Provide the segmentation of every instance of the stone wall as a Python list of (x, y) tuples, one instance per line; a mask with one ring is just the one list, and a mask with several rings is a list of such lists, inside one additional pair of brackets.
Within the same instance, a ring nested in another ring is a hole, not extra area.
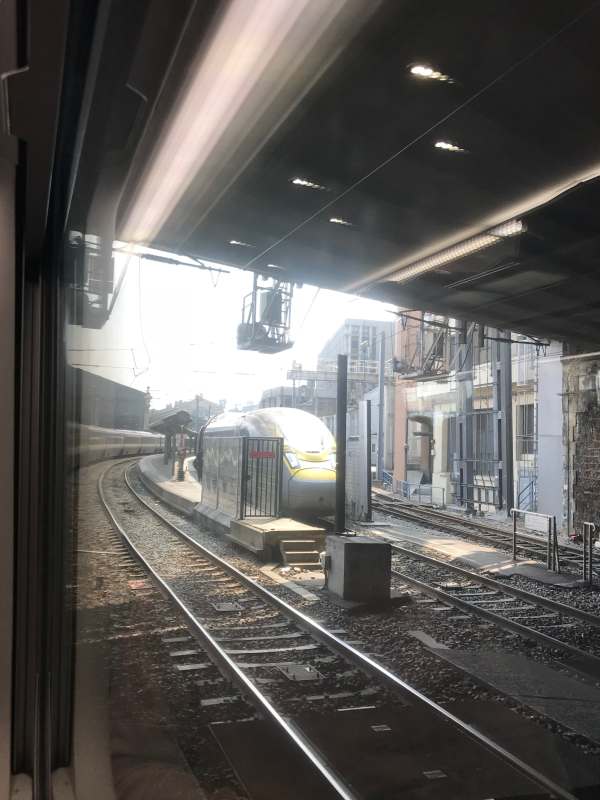
[(564, 469), (565, 477), (565, 520), (569, 531), (580, 530), (583, 521), (600, 521), (600, 362), (597, 357), (583, 354), (578, 356), (571, 355), (563, 361), (563, 435), (565, 459)]
[(576, 528), (579, 528), (584, 521), (600, 522), (600, 407), (597, 402), (591, 403), (586, 410), (577, 414), (575, 438), (573, 496)]

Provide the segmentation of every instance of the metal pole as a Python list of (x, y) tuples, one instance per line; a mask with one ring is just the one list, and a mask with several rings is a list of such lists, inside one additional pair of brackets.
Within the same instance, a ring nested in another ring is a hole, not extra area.
[(184, 473), (185, 455), (185, 433), (182, 425), (181, 427), (181, 431), (179, 435), (179, 446), (177, 474), (177, 481), (183, 481), (185, 477)]
[(456, 450), (458, 454), (457, 467), (459, 478), (459, 495), (460, 503), (466, 507), (468, 513), (474, 513), (474, 461), (473, 398), (474, 391), (473, 382), (473, 354), (472, 341), (468, 342), (468, 332), (466, 323), (461, 323), (461, 330), (459, 342), (457, 381), (457, 400), (456, 429), (457, 443)]
[(372, 521), (372, 486), (371, 463), (371, 400), (366, 400), (366, 439), (365, 443), (366, 449), (366, 464), (367, 474), (366, 478), (367, 482), (367, 521)]
[(385, 463), (385, 362), (385, 336), (383, 331), (380, 336), (380, 354), (379, 377), (379, 398), (378, 431), (378, 468), (377, 472), (379, 481), (383, 482), (383, 474)]
[(556, 516), (553, 516), (552, 520), (553, 530), (553, 539), (554, 561), (554, 570), (560, 574), (561, 570), (560, 563), (560, 555), (558, 545), (557, 529)]
[(513, 517), (513, 561), (517, 561), (517, 513), (515, 509), (511, 509), (511, 513)]
[(335, 519), (335, 533), (342, 534), (346, 528), (345, 511), (346, 457), (346, 426), (347, 404), (347, 368), (348, 360), (347, 355), (338, 355), (336, 420), (336, 496)]
[(502, 460), (503, 494), (507, 510), (514, 506), (514, 482), (513, 427), (512, 398), (512, 355), (510, 339), (510, 332), (505, 332), (509, 341), (500, 343), (500, 358), (499, 362), (500, 376), (500, 386), (502, 410), (500, 414), (502, 437)]
[(243, 520), (245, 516), (247, 496), (248, 461), (248, 438), (246, 437), (241, 439), (242, 457), (241, 479), (240, 490), (240, 496), (239, 519)]
[(591, 523), (588, 526), (588, 540), (587, 544), (588, 550), (587, 564), (588, 570), (588, 583), (592, 586), (593, 578), (593, 535), (595, 531), (595, 524)]
[(552, 571), (552, 541), (551, 543), (552, 534), (551, 519), (549, 516), (548, 521), (548, 528), (547, 537), (548, 537), (547, 544), (547, 569)]
[(589, 531), (588, 527), (588, 523), (584, 522), (583, 525), (583, 542), (582, 565), (582, 578), (585, 583), (588, 579), (587, 564), (588, 542), (588, 535)]

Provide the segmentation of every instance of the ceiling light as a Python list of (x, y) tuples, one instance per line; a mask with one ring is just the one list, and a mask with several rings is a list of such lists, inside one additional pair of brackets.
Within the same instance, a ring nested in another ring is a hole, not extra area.
[(430, 271), (496, 244), (504, 239), (521, 234), (527, 229), (521, 220), (515, 219), (497, 226), (489, 230), (423, 259), (408, 265), (390, 277), (390, 281), (400, 283)]
[(336, 224), (344, 226), (352, 226), (352, 223), (342, 218), (335, 217), (331, 217), (329, 220), (330, 223)]
[(449, 76), (438, 71), (429, 66), (420, 64), (417, 64), (410, 67), (410, 73), (417, 77), (446, 82), (452, 82)]
[[(146, 243), (154, 240), (167, 223), (172, 222), (171, 236), (187, 238), (188, 226), (198, 225), (222, 191), (232, 183), (257, 150), (275, 133), (327, 67), (376, 8), (378, 3), (357, 3), (353, 0), (253, 0), (229, 0), (213, 25), (211, 35), (199, 45), (187, 72), (174, 97), (172, 107), (156, 140), (145, 140), (148, 155), (139, 163), (140, 171), (119, 218), (117, 237), (129, 242)], [(181, 216), (175, 214), (177, 207), (186, 212)]]
[(436, 148), (446, 150), (452, 152), (461, 152), (463, 153), (467, 151), (459, 146), (449, 142), (445, 141), (438, 141), (434, 144)]
[(234, 246), (238, 246), (248, 248), (252, 248), (255, 246), (254, 245), (241, 241), (239, 241), (234, 239), (229, 241), (229, 244)]
[(296, 177), (292, 179), (291, 183), (298, 186), (322, 191), (326, 189), (326, 187), (322, 185), (300, 177)]
[(266, 267), (276, 270), (283, 270), (286, 268), (270, 263), (266, 265), (268, 266)]

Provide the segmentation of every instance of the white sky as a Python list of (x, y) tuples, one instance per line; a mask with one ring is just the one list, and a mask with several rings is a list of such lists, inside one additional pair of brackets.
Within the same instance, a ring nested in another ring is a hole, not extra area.
[[(258, 401), (264, 389), (287, 384), (286, 373), (295, 360), (307, 369), (315, 368), (318, 353), (347, 317), (390, 321), (395, 319), (388, 305), (340, 293), (308, 286), (295, 290), (292, 308), (292, 348), (279, 354), (271, 355), (237, 350), (236, 337), (244, 295), (251, 291), (253, 274), (228, 267), (230, 274), (215, 275), (192, 267), (166, 264), (133, 256), (111, 318), (100, 331), (68, 326), (68, 344), (71, 363), (108, 378), (144, 390), (150, 386), (153, 408), (201, 394), (213, 401), (226, 400), (228, 407)], [(119, 253), (115, 260), (116, 279), (128, 257)]]

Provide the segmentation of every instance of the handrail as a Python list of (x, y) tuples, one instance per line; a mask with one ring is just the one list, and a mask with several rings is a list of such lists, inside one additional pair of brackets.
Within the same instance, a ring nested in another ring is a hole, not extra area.
[[(446, 491), (445, 487), (435, 486), (431, 484), (413, 483), (402, 480), (397, 482), (400, 488), (400, 494), (409, 501), (413, 500), (415, 495), (415, 491), (409, 491), (412, 489), (416, 489), (417, 501), (417, 505), (425, 505), (421, 502), (422, 496), (431, 498), (431, 505), (434, 505), (434, 492), (441, 492), (442, 501), (440, 505), (445, 508), (445, 495)], [(425, 488), (430, 491), (424, 492), (421, 490)]]
[(527, 526), (527, 517), (531, 517), (538, 518), (545, 521), (545, 525), (547, 536), (547, 569), (553, 571), (560, 573), (560, 562), (558, 544), (556, 517), (552, 515), (527, 510), (518, 508), (510, 508), (510, 514), (513, 520), (513, 540), (512, 545), (513, 557), (513, 561), (517, 561), (517, 520), (520, 514), (525, 516), (525, 527), (531, 530), (539, 530), (543, 533), (544, 529), (536, 526)]
[(593, 563), (594, 535), (597, 530), (596, 524), (591, 522), (583, 522), (583, 560), (582, 564), (583, 580), (591, 586), (593, 583)]
[[(529, 493), (531, 497), (531, 501), (533, 501), (533, 488), (535, 484), (535, 480), (531, 480), (530, 482), (526, 484), (523, 488), (518, 494), (517, 500), (519, 508), (521, 505), (522, 499), (527, 496), (527, 493)], [(530, 513), (536, 513), (534, 512), (527, 512)]]

